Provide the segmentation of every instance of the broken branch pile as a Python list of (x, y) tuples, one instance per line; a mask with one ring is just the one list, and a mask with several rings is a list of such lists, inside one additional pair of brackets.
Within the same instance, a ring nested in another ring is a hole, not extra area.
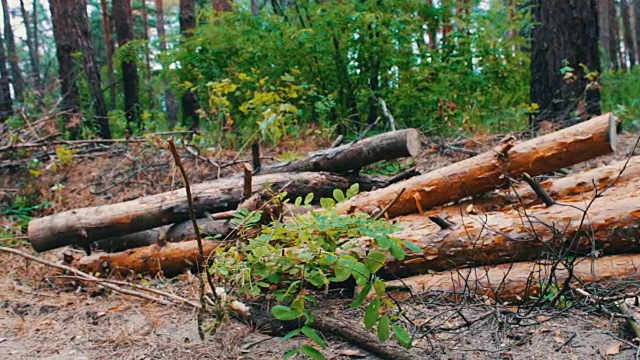
[[(562, 279), (563, 266), (525, 261), (562, 258), (567, 255), (592, 257), (640, 252), (640, 157), (560, 178), (549, 179), (539, 184), (529, 177), (544, 174), (615, 151), (617, 120), (612, 114), (606, 114), (566, 129), (527, 141), (506, 140), (492, 150), (457, 163), (385, 187), (385, 181), (354, 175), (339, 175), (307, 171), (327, 170), (342, 172), (384, 159), (418, 154), (419, 145), (415, 129), (386, 134), (315, 154), (297, 162), (262, 168), (253, 181), (252, 192), (260, 191), (269, 185), (274, 191), (285, 190), (293, 198), (315, 192), (315, 199), (331, 195), (334, 188), (345, 189), (358, 182), (363, 193), (339, 204), (337, 210), (346, 216), (356, 212), (392, 219), (403, 229), (394, 236), (423, 249), (423, 254), (409, 252), (404, 260), (387, 259), (383, 277), (416, 276), (412, 278), (388, 282), (394, 289), (392, 295), (402, 298), (435, 290), (457, 293), (462, 280), (476, 284), (463, 289), (502, 300), (531, 295), (530, 277), (534, 266), (556, 274), (556, 278)], [(141, 245), (160, 243), (112, 254), (98, 254), (84, 258), (76, 265), (85, 272), (115, 273), (163, 273), (169, 276), (200, 265), (192, 229), (180, 224), (188, 219), (183, 189), (124, 203), (70, 211), (35, 220), (29, 224), (29, 237), (35, 250), (44, 251), (70, 244), (85, 244), (98, 241), (113, 249), (125, 249), (127, 241)], [(215, 220), (199, 220), (208, 233), (227, 235), (234, 230), (223, 215), (239, 205), (243, 197), (243, 180), (231, 178), (194, 186), (195, 206), (201, 218), (210, 213)], [(596, 271), (586, 281), (588, 259), (577, 263), (572, 276), (584, 282), (629, 275), (629, 264), (640, 264), (640, 256), (616, 256), (593, 260)], [(205, 240), (205, 257), (209, 257), (224, 241)], [(360, 244), (364, 250), (371, 245), (372, 239), (362, 238)], [(526, 176), (528, 184), (518, 184), (513, 181)], [(612, 263), (625, 265), (616, 269)], [(186, 241), (164, 244), (168, 241)]]

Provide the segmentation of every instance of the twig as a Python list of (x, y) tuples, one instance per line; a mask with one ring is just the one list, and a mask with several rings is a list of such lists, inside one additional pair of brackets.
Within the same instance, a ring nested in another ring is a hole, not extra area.
[[(191, 218), (195, 234), (199, 250), (199, 263), (204, 264), (205, 257), (200, 233), (195, 214), (192, 195), (188, 178), (183, 166), (175, 144), (171, 137), (167, 142), (168, 148), (172, 154), (175, 162), (181, 173), (185, 183), (185, 187), (187, 198), (190, 217)], [(204, 319), (204, 312), (206, 307), (205, 296), (205, 288), (203, 276), (201, 271), (198, 271), (197, 277), (199, 281), (200, 301), (201, 306), (198, 310), (197, 318), (198, 326), (198, 332), (201, 340), (204, 340), (204, 332), (202, 328), (202, 324)], [(207, 280), (212, 292), (212, 296), (216, 296), (215, 288), (209, 275), (208, 271), (205, 271)]]
[(246, 163), (244, 165), (244, 186), (243, 190), (242, 201), (246, 200), (250, 198), (252, 194), (252, 176), (253, 170), (251, 165)]
[(411, 168), (403, 171), (395, 175), (390, 178), (384, 183), (384, 187), (386, 187), (390, 185), (410, 178), (416, 176), (420, 174), (415, 167)]
[(344, 135), (339, 135), (333, 142), (330, 147), (330, 148), (334, 148), (340, 146), (344, 140)]
[(570, 343), (577, 335), (577, 334), (575, 331), (564, 343), (556, 347), (554, 350), (557, 352), (559, 351)]
[(388, 204), (378, 213), (373, 217), (373, 220), (377, 220), (381, 218), (388, 210), (390, 207), (394, 205), (405, 191), (407, 189), (403, 188), (398, 192), (398, 193), (394, 199)]
[(442, 229), (447, 229), (454, 225), (445, 219), (434, 213), (435, 214), (431, 214), (427, 217)]
[(622, 301), (616, 304), (616, 306), (617, 310), (622, 314), (623, 314), (627, 316), (626, 320), (629, 325), (633, 331), (636, 337), (636, 338), (640, 338), (640, 326), (638, 322), (638, 320), (632, 313), (624, 301)]
[(72, 273), (86, 280), (97, 282), (104, 287), (123, 294), (138, 297), (168, 306), (172, 306), (176, 304), (167, 301), (147, 294), (132, 290), (124, 289), (116, 285), (104, 281), (96, 277), (69, 266), (54, 263), (28, 254), (16, 249), (5, 247), (0, 247), (0, 252), (4, 252), (14, 254), (36, 262)]
[(369, 124), (359, 136), (357, 140), (358, 141), (364, 138), (368, 132), (374, 128), (376, 126), (380, 119), (380, 117), (378, 117), (373, 123)]
[(540, 184), (527, 173), (523, 173), (522, 178), (533, 190), (538, 197), (544, 202), (547, 207), (551, 206), (555, 204), (555, 200), (540, 186)]
[(381, 98), (379, 98), (374, 95), (373, 97), (377, 100), (380, 105), (383, 112), (389, 123), (390, 129), (392, 131), (396, 131), (395, 120), (393, 116), (388, 109), (385, 101)]

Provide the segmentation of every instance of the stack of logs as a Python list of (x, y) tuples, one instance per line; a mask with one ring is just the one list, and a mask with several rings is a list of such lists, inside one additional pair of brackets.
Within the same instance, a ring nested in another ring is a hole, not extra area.
[[(615, 151), (618, 122), (613, 114), (605, 114), (569, 128), (526, 141), (505, 138), (498, 146), (484, 153), (436, 170), (408, 178), (382, 179), (359, 175), (357, 170), (376, 161), (417, 155), (422, 147), (418, 131), (410, 129), (387, 133), (315, 153), (302, 160), (259, 169), (252, 179), (251, 193), (259, 193), (268, 185), (274, 191), (286, 191), (292, 199), (313, 192), (316, 198), (330, 197), (334, 188), (345, 189), (355, 183), (360, 183), (361, 194), (339, 204), (336, 210), (345, 215), (361, 212), (374, 216), (383, 215), (403, 228), (393, 236), (409, 242), (423, 250), (421, 254), (410, 252), (404, 260), (389, 259), (381, 275), (386, 278), (390, 294), (398, 299), (444, 291), (455, 294), (469, 291), (500, 300), (511, 300), (536, 294), (546, 278), (583, 284), (611, 279), (639, 277), (640, 255), (629, 255), (640, 251), (640, 157), (632, 157), (611, 165), (539, 183), (531, 177), (547, 174)], [(120, 252), (100, 253), (82, 258), (75, 266), (86, 272), (108, 274), (162, 273), (168, 276), (199, 266), (198, 248), (191, 225), (184, 189), (117, 204), (73, 210), (30, 221), (28, 233), (33, 248), (39, 252), (73, 244)], [(234, 230), (226, 215), (238, 207), (246, 206), (245, 176), (198, 184), (192, 187), (195, 211), (205, 235), (228, 234)], [(203, 240), (205, 255), (213, 254), (223, 241)], [(556, 259), (567, 255), (577, 259), (568, 266)], [(361, 243), (363, 250), (371, 245), (371, 239), (363, 238)]]

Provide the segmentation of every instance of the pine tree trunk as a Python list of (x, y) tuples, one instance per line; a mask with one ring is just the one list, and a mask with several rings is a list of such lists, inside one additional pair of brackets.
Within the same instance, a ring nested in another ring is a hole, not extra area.
[(640, 62), (640, 0), (634, 0), (636, 1), (632, 3), (634, 23), (635, 37), (636, 53), (636, 57), (639, 64)]
[(154, 99), (152, 93), (152, 86), (151, 82), (152, 78), (151, 73), (150, 47), (149, 36), (149, 30), (148, 13), (146, 0), (141, 0), (141, 7), (143, 22), (143, 32), (142, 37), (145, 41), (145, 71), (147, 91), (148, 103), (148, 107), (149, 109), (153, 108)]
[(6, 63), (6, 59), (7, 61), (4, 45), (3, 39), (0, 33), (0, 122), (5, 122), (13, 113), (13, 102), (11, 96), (9, 82), (9, 75)]
[[(139, 101), (138, 89), (139, 83), (137, 65), (137, 54), (132, 47), (126, 51), (121, 57), (121, 68), (124, 87), (125, 113), (127, 120), (127, 128), (130, 134), (134, 134), (134, 130), (142, 131), (142, 124), (140, 120), (138, 107)], [(118, 45), (121, 52), (126, 45), (134, 39), (131, 0), (114, 0), (112, 4), (112, 15), (115, 23)]]
[(227, 12), (232, 11), (232, 7), (230, 2), (227, 0), (212, 0), (212, 5), (214, 10), (218, 12)]
[(18, 56), (13, 31), (11, 24), (11, 19), (7, 0), (2, 0), (4, 23), (4, 29), (10, 65), (13, 88), (16, 101), (20, 103), (24, 102), (24, 82), (20, 68)]
[[(170, 127), (172, 128), (176, 125), (178, 116), (177, 102), (175, 93), (170, 88), (165, 80), (165, 97), (167, 114)], [(155, 0), (156, 14), (156, 25), (159, 38), (159, 45), (162, 52), (166, 51), (167, 47), (165, 35), (165, 26), (164, 15), (163, 0)]]
[(28, 12), (25, 7), (24, 0), (20, 0), (20, 6), (27, 38), (27, 45), (30, 59), (31, 73), (31, 77), (33, 85), (38, 91), (41, 87), (39, 56), (37, 48), (34, 45), (34, 38), (33, 29), (31, 25), (31, 20)]
[(257, 0), (251, 0), (250, 6), (251, 4), (251, 10), (252, 16), (258, 16), (259, 14), (259, 8), (257, 2)]
[(615, 41), (615, 31), (611, 22), (611, 12), (615, 14), (615, 10), (613, 0), (598, 0), (598, 15), (599, 35), (600, 41), (607, 55), (606, 64), (607, 62), (609, 68), (616, 70), (619, 68), (618, 59), (618, 52), (617, 45)]
[(634, 67), (636, 63), (635, 58), (635, 43), (633, 40), (633, 31), (631, 26), (630, 9), (629, 5), (627, 0), (620, 0), (620, 6), (622, 21), (623, 28), (624, 46), (626, 55), (629, 62), (630, 68)]
[[(533, 29), (531, 69), (531, 102), (539, 104), (541, 111), (533, 120), (535, 126), (546, 119), (556, 122), (569, 120), (574, 110), (579, 110), (580, 116), (584, 119), (592, 115), (600, 114), (600, 91), (595, 87), (587, 89), (588, 80), (584, 78), (586, 74), (582, 67), (582, 63), (591, 71), (600, 71), (598, 43), (598, 22), (596, 0), (567, 0), (563, 1), (547, 0), (535, 0), (533, 6), (534, 21), (537, 25)], [(560, 70), (569, 67), (573, 68), (571, 81), (566, 80)]]
[[(194, 0), (180, 0), (180, 26), (181, 34), (185, 37), (192, 37), (192, 32), (196, 25), (195, 10), (195, 4)], [(191, 124), (191, 129), (199, 129), (199, 117), (196, 111), (197, 109), (197, 99), (194, 93), (189, 90), (182, 95), (182, 116), (184, 124)]]
[(111, 31), (112, 27), (108, 10), (107, 0), (101, 0), (101, 5), (104, 39), (106, 50), (106, 60), (109, 86), (110, 100), (110, 106), (111, 110), (115, 110), (117, 107), (117, 99), (116, 88), (117, 86), (115, 78), (113, 61), (114, 47)]

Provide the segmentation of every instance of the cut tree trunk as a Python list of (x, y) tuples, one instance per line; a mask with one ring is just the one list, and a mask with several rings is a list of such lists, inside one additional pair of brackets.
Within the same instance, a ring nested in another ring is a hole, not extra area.
[[(31, 244), (36, 251), (41, 252), (72, 244), (86, 245), (101, 239), (129, 234), (170, 224), (182, 222), (189, 219), (185, 189), (178, 190), (145, 197), (121, 203), (72, 210), (33, 220), (29, 224), (28, 233)], [(334, 189), (346, 189), (358, 182), (363, 192), (382, 185), (382, 182), (369, 177), (359, 176), (341, 176), (325, 173), (287, 173), (255, 176), (253, 180), (253, 193), (257, 192), (269, 186), (275, 191), (285, 190), (291, 199), (313, 192), (316, 198), (331, 197)], [(221, 179), (192, 186), (195, 210), (198, 217), (203, 217), (206, 212), (213, 213), (236, 209), (242, 199), (243, 179)]]
[(541, 137), (515, 144), (505, 143), (493, 150), (451, 165), (369, 193), (364, 193), (338, 205), (338, 211), (344, 214), (359, 211), (372, 215), (380, 211), (393, 201), (403, 188), (405, 192), (386, 212), (391, 217), (418, 212), (420, 208), (427, 209), (471, 196), (475, 196), (506, 185), (509, 177), (519, 177), (525, 172), (532, 176), (542, 174), (613, 152), (615, 148), (617, 118), (611, 114), (606, 114), (585, 122)]
[[(414, 297), (429, 297), (443, 292), (452, 297), (459, 297), (470, 293), (491, 298), (502, 302), (507, 301), (513, 302), (539, 295), (542, 289), (547, 289), (550, 285), (561, 290), (570, 273), (562, 263), (552, 272), (552, 263), (521, 262), (488, 267), (463, 269), (418, 276), (386, 282), (389, 296), (397, 300), (408, 300)], [(636, 280), (640, 278), (640, 255), (635, 254), (602, 257), (597, 259), (587, 258), (580, 258), (574, 262), (572, 286), (581, 286), (587, 284), (612, 282), (619, 284), (621, 279), (630, 280)], [(553, 274), (553, 283), (549, 282)]]
[[(393, 236), (412, 243), (423, 250), (423, 255), (409, 252), (403, 261), (388, 262), (387, 267), (390, 272), (399, 276), (414, 275), (460, 267), (487, 265), (539, 259), (547, 254), (552, 257), (567, 253), (583, 255), (598, 251), (607, 255), (640, 251), (640, 181), (636, 180), (607, 190), (590, 203), (594, 196), (578, 195), (573, 197), (557, 199), (557, 203), (549, 207), (538, 204), (527, 209), (515, 208), (506, 211), (471, 214), (464, 211), (441, 217), (452, 225), (445, 230), (425, 215), (409, 215), (395, 219), (404, 229)], [(583, 212), (588, 206), (587, 215)]]
[(259, 173), (263, 174), (289, 172), (318, 171), (323, 171), (341, 173), (362, 168), (367, 165), (380, 161), (418, 155), (421, 149), (420, 132), (414, 128), (385, 133), (364, 139), (354, 143), (316, 152), (303, 159), (262, 168)]

